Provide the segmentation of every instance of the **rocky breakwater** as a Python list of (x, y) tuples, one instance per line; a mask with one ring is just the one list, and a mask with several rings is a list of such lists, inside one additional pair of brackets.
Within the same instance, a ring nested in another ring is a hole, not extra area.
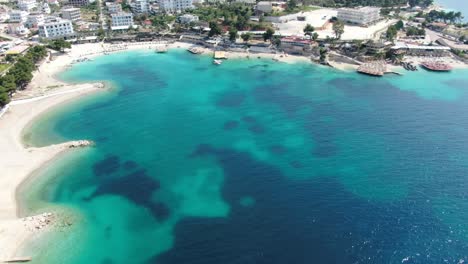
[(73, 141), (66, 143), (66, 146), (69, 148), (79, 148), (83, 147), (92, 146), (95, 144), (93, 141), (85, 140), (76, 140), (78, 141)]
[(49, 213), (41, 213), (43, 214), (32, 216), (26, 217), (21, 219), (23, 222), (26, 229), (30, 231), (40, 230), (45, 228), (52, 224), (55, 218), (56, 218), (55, 214)]

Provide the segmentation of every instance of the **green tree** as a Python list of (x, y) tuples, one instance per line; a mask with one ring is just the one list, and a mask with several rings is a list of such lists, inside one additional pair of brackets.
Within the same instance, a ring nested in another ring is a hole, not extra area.
[(288, 0), (287, 3), (287, 7), (286, 7), (288, 11), (291, 11), (297, 8), (297, 1), (295, 0)]
[(327, 54), (327, 50), (324, 48), (320, 48), (319, 52), (320, 54), (320, 62), (323, 63), (326, 61)]
[(337, 21), (333, 23), (333, 27), (332, 27), (336, 37), (336, 39), (340, 39), (342, 35), (344, 32), (344, 23), (342, 21), (338, 20)]
[(391, 26), (387, 29), (386, 36), (388, 40), (392, 41), (394, 40), (396, 36), (398, 31), (396, 26), (394, 25)]
[(0, 80), (0, 85), (4, 88), (6, 92), (12, 92), (16, 90), (16, 85), (15, 78), (12, 73), (8, 73), (1, 77)]
[(317, 32), (314, 32), (312, 35), (312, 39), (313, 41), (317, 41), (317, 40), (319, 36)]
[(237, 29), (233, 28), (231, 28), (229, 32), (229, 39), (231, 42), (235, 42), (238, 36), (238, 32)]
[(220, 35), (222, 32), (221, 28), (216, 22), (212, 21), (214, 22), (210, 22), (209, 25), (210, 29), (209, 34), (210, 37), (218, 35)]
[(399, 20), (395, 25), (396, 29), (399, 30), (403, 29), (404, 28), (404, 24), (402, 20)]
[(9, 103), (10, 100), (8, 92), (4, 89), (5, 88), (0, 86), (0, 108), (4, 106)]
[(303, 31), (305, 35), (312, 36), (312, 32), (316, 31), (315, 30), (315, 29), (312, 25), (308, 24), (304, 27)]
[(242, 35), (241, 33), (241, 38), (242, 38), (244, 42), (248, 42), (251, 38), (251, 34), (249, 33), (243, 33)]
[(264, 41), (271, 40), (274, 34), (275, 34), (275, 30), (271, 28), (269, 28), (263, 33), (263, 37)]
[(67, 48), (71, 48), (71, 44), (63, 39), (57, 39), (52, 41), (51, 41), (48, 45), (49, 48), (57, 51), (64, 52), (65, 49)]

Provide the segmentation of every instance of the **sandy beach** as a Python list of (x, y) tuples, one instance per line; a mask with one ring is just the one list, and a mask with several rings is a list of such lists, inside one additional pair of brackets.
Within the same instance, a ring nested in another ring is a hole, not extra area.
[[(167, 44), (155, 42), (145, 42), (141, 43), (111, 44), (98, 43), (75, 45), (67, 54), (55, 53), (43, 63), (35, 73), (32, 81), (24, 91), (17, 92), (9, 106), (0, 113), (0, 146), (2, 157), (0, 164), (2, 175), (0, 179), (0, 249), (0, 261), (17, 257), (26, 241), (33, 236), (42, 235), (47, 228), (37, 228), (37, 225), (41, 225), (41, 217), (25, 219), (18, 218), (18, 208), (16, 198), (17, 187), (35, 171), (61, 153), (82, 145), (88, 145), (88, 141), (70, 142), (39, 148), (28, 148), (24, 146), (21, 136), (24, 129), (29, 123), (34, 121), (39, 115), (57, 106), (86, 95), (100, 91), (106, 92), (102, 83), (75, 84), (68, 84), (55, 78), (57, 74), (79, 60), (88, 59), (105, 54), (116, 52), (124, 52), (130, 50), (152, 49)], [(257, 59), (269, 59), (286, 63), (305, 62), (312, 63), (309, 57), (280, 54), (251, 54), (243, 52), (226, 52), (227, 59), (238, 59), (242, 58)], [(333, 66), (339, 69), (348, 71), (356, 69), (356, 65), (336, 61)], [(181, 48), (186, 49), (194, 45), (177, 42), (168, 45), (167, 48)], [(205, 55), (212, 55), (213, 51), (203, 47)], [(468, 67), (464, 64), (457, 64), (457, 67)]]
[[(41, 220), (43, 216), (35, 216), (24, 218), (18, 218), (18, 207), (16, 199), (16, 191), (19, 185), (35, 171), (61, 153), (72, 149), (83, 144), (83, 142), (70, 142), (38, 148), (28, 148), (24, 146), (21, 136), (24, 128), (41, 114), (59, 105), (83, 96), (103, 90), (103, 84), (99, 83), (89, 84), (67, 84), (54, 77), (73, 63), (84, 58), (90, 59), (94, 57), (108, 53), (140, 49), (154, 49), (162, 44), (155, 42), (147, 42), (145, 43), (131, 43), (124, 45), (111, 45), (98, 43), (86, 44), (75, 46), (67, 53), (55, 53), (45, 60), (35, 73), (33, 79), (26, 89), (15, 94), (12, 101), (0, 114), (0, 148), (4, 154), (0, 160), (0, 166), (3, 170), (0, 180), (0, 249), (0, 261), (22, 257), (22, 250), (28, 240), (44, 234), (48, 228), (39, 228), (44, 224)], [(281, 56), (273, 54), (251, 54), (231, 52), (227, 54), (231, 59), (248, 57), (252, 58), (273, 59), (290, 63), (298, 61), (311, 61), (305, 57), (291, 56)], [(167, 48), (182, 48), (186, 49), (194, 45), (183, 43), (172, 43)], [(210, 55), (214, 52), (204, 48), (204, 53)]]
[(0, 166), (2, 170), (2, 177), (0, 177), (0, 249), (0, 262), (9, 259), (23, 256), (18, 256), (21, 248), (29, 238), (42, 234), (48, 228), (43, 228), (45, 223), (41, 216), (35, 216), (23, 219), (18, 218), (17, 212), (16, 189), (25, 179), (44, 164), (63, 152), (83, 145), (88, 145), (89, 141), (75, 141), (39, 148), (27, 148), (23, 145), (21, 137), (23, 129), (38, 116), (54, 107), (85, 95), (104, 90), (102, 84), (83, 84), (71, 85), (56, 80), (53, 76), (70, 64), (71, 56), (62, 56), (53, 61), (43, 63), (27, 89), (16, 94), (13, 100), (0, 116), (0, 148), (2, 152), (2, 159), (0, 159)]

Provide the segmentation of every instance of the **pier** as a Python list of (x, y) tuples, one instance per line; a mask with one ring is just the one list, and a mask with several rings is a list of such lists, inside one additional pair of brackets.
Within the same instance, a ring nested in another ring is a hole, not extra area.
[(380, 77), (384, 75), (387, 71), (387, 67), (385, 62), (383, 61), (376, 61), (374, 62), (366, 63), (361, 65), (357, 70), (357, 72), (373, 76), (378, 76)]

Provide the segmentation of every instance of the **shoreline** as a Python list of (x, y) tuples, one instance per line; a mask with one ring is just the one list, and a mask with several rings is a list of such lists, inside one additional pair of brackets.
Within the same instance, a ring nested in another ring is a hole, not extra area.
[[(4, 168), (4, 177), (0, 178), (0, 249), (0, 262), (9, 258), (22, 257), (17, 255), (29, 239), (37, 235), (42, 235), (48, 230), (30, 230), (23, 219), (19, 218), (17, 191), (20, 185), (33, 176), (35, 172), (53, 161), (61, 154), (70, 150), (77, 142), (68, 142), (42, 147), (28, 147), (22, 139), (23, 132), (31, 123), (36, 122), (38, 117), (47, 112), (82, 97), (102, 91), (107, 91), (103, 82), (95, 83), (83, 83), (73, 84), (62, 81), (57, 78), (57, 74), (65, 70), (76, 60), (86, 58), (90, 59), (99, 56), (105, 55), (107, 47), (100, 43), (75, 45), (69, 53), (52, 55), (53, 59), (47, 58), (33, 75), (33, 79), (26, 89), (16, 93), (13, 100), (0, 116), (0, 149), (9, 154), (0, 160), (0, 167)], [(276, 54), (237, 52), (226, 52), (227, 59), (270, 59), (276, 61), (288, 63), (305, 62), (318, 65), (305, 56), (300, 56)], [(108, 53), (115, 53), (136, 50), (154, 50), (157, 46), (166, 45), (157, 42), (147, 43), (133, 43), (121, 49), (116, 49)], [(354, 70), (355, 65), (339, 62), (335, 69), (348, 72)], [(198, 45), (176, 42), (169, 45), (169, 49), (179, 48), (184, 49)], [(204, 55), (209, 56), (213, 54), (213, 50), (203, 47)], [(111, 44), (107, 48), (123, 47), (123, 44)]]
[[(56, 53), (46, 58), (33, 74), (33, 79), (25, 90), (16, 92), (11, 101), (0, 113), (0, 149), (9, 154), (0, 160), (0, 167), (4, 168), (4, 177), (0, 178), (0, 249), (0, 262), (11, 259), (25, 257), (20, 255), (30, 240), (46, 235), (50, 228), (36, 228), (42, 224), (40, 215), (20, 218), (20, 206), (18, 196), (18, 189), (29, 180), (34, 178), (36, 172), (59, 157), (59, 155), (69, 151), (76, 147), (80, 147), (82, 142), (73, 141), (41, 147), (28, 147), (22, 137), (23, 131), (45, 113), (70, 102), (91, 94), (101, 91), (105, 91), (103, 82), (93, 83), (68, 83), (58, 79), (57, 75), (68, 68), (77, 60), (85, 57), (89, 59), (109, 53), (123, 52), (134, 50), (154, 49), (162, 44), (154, 43), (138, 43), (129, 46), (124, 49), (106, 52), (105, 48), (109, 49), (117, 45), (105, 47), (100, 43), (75, 45), (69, 53)], [(284, 56), (282, 61), (292, 63), (299, 61), (311, 61), (307, 58), (296, 56)], [(170, 49), (177, 48), (186, 49), (195, 45), (177, 42), (169, 45)], [(241, 59), (250, 55), (242, 52), (231, 52), (229, 58), (234, 59)], [(269, 59), (275, 58), (278, 54), (250, 54), (254, 58)], [(204, 48), (204, 55), (212, 55), (212, 50)]]
[[(84, 147), (90, 145), (90, 141), (73, 141), (42, 147), (27, 147), (22, 138), (23, 130), (43, 114), (77, 99), (102, 91), (107, 91), (102, 83), (68, 84), (57, 79), (56, 74), (63, 70), (71, 62), (70, 58), (59, 58), (55, 61), (49, 62), (47, 58), (35, 73), (33, 79), (26, 89), (15, 94), (12, 101), (0, 116), (0, 148), (6, 155), (0, 159), (0, 167), (4, 168), (3, 175), (0, 179), (0, 249), (0, 262), (10, 259), (24, 256), (18, 255), (31, 239), (42, 235), (49, 231), (48, 225), (52, 222), (47, 220), (41, 215), (19, 218), (19, 206), (17, 196), (18, 187), (38, 170), (64, 153), (79, 147)], [(52, 215), (53, 221), (58, 220)]]

